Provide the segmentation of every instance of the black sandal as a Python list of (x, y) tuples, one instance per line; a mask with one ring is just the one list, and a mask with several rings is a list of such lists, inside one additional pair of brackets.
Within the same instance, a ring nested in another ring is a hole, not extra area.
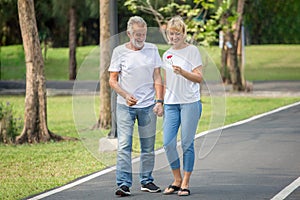
[[(189, 196), (190, 194), (190, 190), (186, 188), (185, 189), (181, 188), (178, 190), (181, 192), (185, 192), (183, 193), (178, 193), (178, 196)], [(186, 192), (187, 192), (187, 193), (186, 194)]]
[(167, 189), (173, 189), (167, 192), (165, 191), (164, 190), (163, 194), (168, 195), (168, 194), (172, 194), (178, 192), (180, 189), (180, 187), (173, 185), (169, 185)]

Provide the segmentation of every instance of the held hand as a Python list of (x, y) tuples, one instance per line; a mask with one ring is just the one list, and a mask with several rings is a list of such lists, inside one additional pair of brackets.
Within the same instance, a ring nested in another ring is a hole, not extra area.
[(182, 68), (178, 66), (173, 65), (172, 68), (173, 66), (173, 70), (175, 74), (181, 74), (182, 70)]
[(136, 105), (138, 100), (133, 96), (129, 94), (127, 95), (126, 96), (126, 102), (128, 106), (131, 106)]
[(162, 103), (156, 103), (153, 109), (153, 111), (158, 117), (162, 117), (164, 112)]

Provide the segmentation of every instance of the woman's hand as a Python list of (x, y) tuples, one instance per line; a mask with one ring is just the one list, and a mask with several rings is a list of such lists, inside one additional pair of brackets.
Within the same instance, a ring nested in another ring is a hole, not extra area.
[(172, 65), (173, 69), (173, 72), (176, 74), (181, 74), (182, 72), (182, 68), (179, 66)]
[(172, 65), (173, 69), (173, 70), (175, 74), (179, 74), (185, 78), (196, 83), (200, 83), (202, 80), (202, 66), (199, 66), (192, 70), (194, 71), (190, 72), (189, 72), (183, 69), (179, 66)]

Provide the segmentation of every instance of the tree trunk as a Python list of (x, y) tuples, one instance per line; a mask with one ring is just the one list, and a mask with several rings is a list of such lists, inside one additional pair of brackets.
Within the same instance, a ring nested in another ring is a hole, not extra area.
[(109, 74), (108, 70), (107, 70), (110, 63), (110, 27), (109, 0), (100, 0), (100, 111), (98, 123), (98, 127), (100, 128), (107, 129), (110, 127), (111, 123), (111, 108), (110, 103), (111, 99), (110, 94), (111, 96), (111, 90), (109, 84)]
[(221, 53), (221, 75), (223, 83), (227, 84), (231, 84), (230, 74), (228, 69), (229, 64), (228, 53), (228, 47), (226, 46), (225, 35), (223, 32), (222, 37), (223, 37), (222, 39), (223, 41)]
[(75, 80), (76, 78), (76, 71), (77, 67), (76, 60), (76, 25), (77, 21), (76, 14), (76, 9), (71, 5), (69, 12), (69, 80)]
[(234, 34), (229, 33), (230, 41), (231, 42), (232, 42), (234, 49), (233, 47), (230, 51), (230, 61), (232, 64), (231, 68), (232, 67), (234, 71), (235, 77), (230, 80), (232, 80), (233, 88), (234, 91), (243, 91), (245, 88), (243, 84), (243, 78), (240, 76), (242, 76), (241, 71), (242, 64), (238, 58), (238, 43), (240, 39), (241, 35), (241, 29), (243, 17), (243, 15), (245, 0), (238, 0), (238, 4), (237, 11), (238, 15), (239, 15), (237, 20), (235, 24), (235, 27)]
[[(230, 80), (231, 83), (234, 91), (241, 91), (245, 90), (245, 85), (244, 87), (242, 79), (243, 80), (241, 72), (241, 60), (237, 57), (243, 55), (238, 55), (238, 43), (241, 36), (241, 28), (242, 22), (243, 12), (245, 1), (246, 0), (238, 0), (237, 14), (238, 13), (239, 14), (238, 18), (233, 27), (230, 27), (230, 23), (228, 20), (233, 14), (234, 13), (230, 10), (225, 11), (221, 20), (221, 23), (226, 26), (231, 28), (227, 29), (224, 34), (224, 44), (222, 50), (222, 56), (221, 60), (222, 64), (222, 70), (226, 70), (227, 69), (229, 70)], [(222, 73), (223, 80), (227, 78), (224, 73), (223, 75)]]
[(238, 0), (237, 14), (238, 12), (239, 14), (239, 16), (235, 26), (236, 28), (234, 37), (235, 43), (235, 44), (237, 48), (236, 53), (237, 51), (237, 58), (239, 70), (240, 83), (241, 87), (240, 89), (245, 90), (246, 86), (246, 82), (244, 77), (243, 68), (243, 63), (242, 56), (243, 58), (242, 52), (243, 54), (242, 47), (242, 23), (243, 19), (244, 11), (245, 0)]
[(234, 91), (242, 91), (243, 89), (241, 78), (240, 68), (239, 66), (237, 52), (237, 48), (236, 43), (234, 39), (234, 36), (231, 31), (228, 31), (226, 34), (225, 40), (230, 43), (230, 49), (228, 46), (228, 54), (229, 64), (228, 64), (231, 81), (233, 88)]
[(18, 9), (20, 25), (23, 42), (24, 49), (25, 53), (26, 69), (26, 89), (24, 123), (24, 127), (21, 135), (16, 138), (16, 143), (20, 144), (25, 142), (32, 143), (44, 142), (48, 141), (52, 139), (57, 140), (70, 139), (60, 136), (56, 135), (49, 131), (47, 126), (46, 95), (46, 91), (44, 71), (44, 63), (40, 46), (37, 27), (36, 23), (34, 7), (34, 0), (18, 0)]

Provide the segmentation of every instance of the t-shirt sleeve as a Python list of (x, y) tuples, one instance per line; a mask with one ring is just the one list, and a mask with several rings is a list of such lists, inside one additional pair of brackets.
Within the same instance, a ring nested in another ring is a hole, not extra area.
[(193, 67), (192, 66), (192, 70), (196, 68), (197, 67), (202, 66), (202, 60), (201, 55), (199, 49), (195, 46), (193, 46), (191, 55), (192, 55), (191, 59), (191, 63)]
[(121, 70), (121, 57), (118, 50), (120, 48), (115, 48), (113, 51), (110, 64), (108, 71), (113, 72), (120, 72)]
[(159, 54), (158, 48), (156, 46), (155, 48), (155, 57), (154, 55), (155, 59), (154, 61), (155, 63), (155, 68), (161, 67), (162, 66), (162, 62), (161, 58)]

